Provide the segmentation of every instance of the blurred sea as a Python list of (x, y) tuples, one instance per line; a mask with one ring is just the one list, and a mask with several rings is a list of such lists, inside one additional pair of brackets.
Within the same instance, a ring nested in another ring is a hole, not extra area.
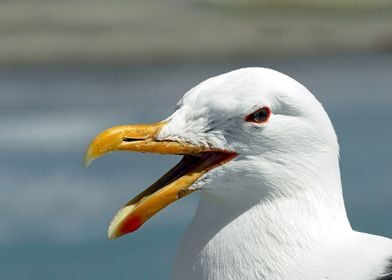
[(190, 88), (208, 77), (244, 66), (262, 66), (274, 68), (292, 76), (309, 88), (325, 106), (335, 126), (340, 140), (342, 177), (347, 208), (352, 224), (355, 229), (392, 237), (392, 177), (391, 173), (392, 159), (392, 54), (370, 54), (362, 55), (318, 57), (302, 59), (278, 59), (258, 61), (223, 62), (215, 64), (112, 66), (44, 66), (0, 69), (0, 267), (2, 279), (108, 279), (119, 276), (124, 279), (169, 279), (172, 264), (179, 238), (192, 217), (197, 201), (197, 195), (190, 196), (170, 206), (147, 223), (137, 233), (109, 242), (106, 237), (107, 225), (120, 206), (159, 177), (177, 161), (178, 157), (116, 153), (96, 161), (88, 170), (82, 167), (82, 158), (89, 141), (101, 130), (117, 124), (159, 121), (171, 114), (178, 99)]

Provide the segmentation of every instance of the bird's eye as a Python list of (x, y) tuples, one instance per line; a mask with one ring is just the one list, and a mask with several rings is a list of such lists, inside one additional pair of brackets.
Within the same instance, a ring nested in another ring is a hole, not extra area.
[(271, 112), (271, 111), (268, 107), (264, 107), (260, 109), (259, 109), (252, 113), (246, 116), (245, 121), (250, 122), (259, 123), (263, 123), (267, 122), (270, 116)]

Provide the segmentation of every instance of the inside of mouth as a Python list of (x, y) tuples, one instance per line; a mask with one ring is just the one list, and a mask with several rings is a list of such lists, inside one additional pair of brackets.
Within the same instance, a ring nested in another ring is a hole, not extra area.
[(202, 152), (194, 154), (184, 155), (180, 162), (178, 163), (171, 169), (153, 184), (126, 204), (125, 206), (132, 205), (137, 203), (144, 198), (154, 193), (160, 189), (170, 184), (186, 174), (190, 174), (194, 172), (205, 172), (223, 164), (233, 158), (235, 155), (234, 153), (224, 152)]

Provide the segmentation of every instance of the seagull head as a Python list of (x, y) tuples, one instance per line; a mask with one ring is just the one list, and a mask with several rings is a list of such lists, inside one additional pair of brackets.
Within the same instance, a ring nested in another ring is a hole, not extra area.
[[(158, 123), (116, 126), (100, 133), (92, 142), (86, 151), (85, 162), (87, 166), (95, 159), (112, 151), (128, 151), (183, 155), (181, 161), (153, 184), (122, 207), (114, 217), (109, 227), (109, 238), (115, 238), (136, 230), (153, 215), (171, 203), (197, 190), (217, 201), (221, 200), (227, 203), (244, 200), (254, 203), (270, 196), (289, 196), (299, 192), (306, 188), (317, 188), (317, 181), (331, 175), (331, 170), (324, 167), (332, 164), (336, 168), (339, 150), (336, 135), (326, 112), (314, 96), (302, 85), (288, 76), (273, 70), (264, 68), (244, 68), (208, 79), (188, 91), (178, 103), (175, 112), (168, 118)], [(298, 173), (307, 174), (302, 181)], [(324, 174), (318, 170), (326, 169)]]

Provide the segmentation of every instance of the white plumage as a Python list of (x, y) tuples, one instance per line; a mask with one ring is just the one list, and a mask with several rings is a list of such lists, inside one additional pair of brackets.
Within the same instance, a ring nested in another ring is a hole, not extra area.
[[(229, 162), (206, 173), (191, 187), (200, 189), (201, 196), (197, 212), (180, 245), (173, 275), (175, 279), (199, 279), (219, 280), (224, 279), (315, 280), (319, 279), (342, 280), (365, 280), (388, 279), (387, 269), (392, 253), (392, 241), (386, 238), (353, 231), (348, 220), (343, 200), (339, 167), (339, 148), (335, 133), (328, 116), (319, 102), (304, 86), (284, 74), (266, 68), (245, 68), (209, 79), (190, 90), (179, 103), (176, 112), (166, 120), (167, 124), (158, 135), (161, 140), (179, 140), (200, 145), (231, 150), (239, 155)], [(271, 109), (272, 115), (267, 123), (261, 124), (245, 122), (243, 117), (255, 110), (264, 106)]]

